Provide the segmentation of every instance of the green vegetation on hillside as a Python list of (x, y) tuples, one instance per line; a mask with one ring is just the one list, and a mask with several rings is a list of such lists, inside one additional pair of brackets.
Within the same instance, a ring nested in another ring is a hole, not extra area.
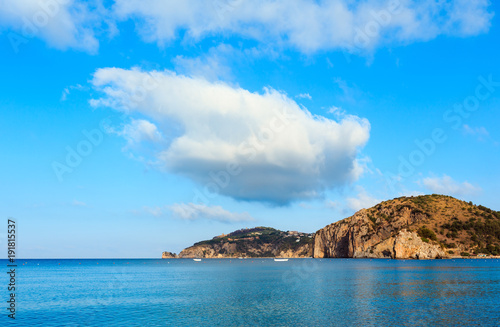
[(426, 227), (427, 226), (422, 226), (417, 232), (417, 233), (421, 238), (424, 242), (429, 242), (429, 240), (437, 241), (437, 237), (435, 233), (431, 230)]
[(443, 229), (448, 230), (451, 238), (456, 238), (459, 232), (466, 231), (470, 238), (470, 239), (478, 248), (476, 252), (495, 255), (500, 255), (500, 245), (498, 244), (500, 241), (500, 217), (494, 216), (486, 216), (485, 220), (479, 220), (476, 218), (471, 218), (465, 222), (460, 221), (456, 218), (452, 219), (452, 223), (446, 223), (441, 226)]

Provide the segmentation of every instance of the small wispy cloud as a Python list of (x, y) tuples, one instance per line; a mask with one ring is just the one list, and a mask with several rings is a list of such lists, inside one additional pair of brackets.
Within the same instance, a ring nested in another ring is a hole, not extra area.
[(310, 209), (313, 207), (309, 204), (304, 202), (300, 202), (299, 204), (298, 202), (298, 206), (304, 209)]
[(143, 207), (144, 212), (145, 212), (156, 217), (162, 216), (164, 214), (164, 210), (160, 207)]
[(82, 91), (88, 90), (88, 87), (85, 87), (79, 84), (75, 85), (72, 85), (67, 87), (63, 89), (62, 94), (60, 100), (62, 102), (66, 101), (68, 96), (70, 95), (73, 90)]
[(332, 114), (337, 120), (344, 119), (342, 118), (346, 117), (346, 112), (340, 107), (334, 106), (330, 106), (332, 107), (328, 108), (327, 113)]
[(158, 206), (154, 207), (144, 206), (140, 209), (136, 209), (129, 211), (132, 213), (139, 216), (144, 215), (149, 215), (157, 217), (166, 216), (168, 212), (168, 211), (167, 207), (160, 207)]
[(87, 206), (88, 205), (84, 202), (76, 200), (73, 200), (71, 203), (72, 206), (83, 207)]
[(209, 49), (207, 53), (197, 57), (188, 57), (180, 55), (177, 56), (172, 60), (176, 68), (176, 71), (182, 74), (193, 76), (199, 76), (211, 81), (216, 81), (220, 79), (228, 80), (232, 80), (232, 73), (230, 67), (228, 66), (231, 61), (243, 55), (243, 54), (235, 49), (231, 46), (226, 44), (222, 44)]
[(363, 93), (358, 87), (358, 86), (339, 77), (333, 79), (336, 88), (338, 88), (338, 96), (337, 96), (339, 100), (344, 102), (355, 103), (362, 99), (363, 99)]
[(187, 203), (177, 203), (169, 206), (155, 206), (153, 207), (145, 206), (138, 210), (133, 210), (132, 213), (139, 215), (150, 215), (156, 217), (166, 217), (171, 216), (176, 219), (192, 221), (199, 220), (208, 220), (229, 223), (233, 222), (254, 221), (256, 220), (247, 212), (239, 213), (231, 212), (220, 206), (212, 206), (203, 204)]
[(482, 127), (472, 127), (466, 124), (464, 125), (463, 126), (463, 132), (465, 135), (476, 136), (479, 141), (483, 141), (490, 135), (486, 128), (481, 126)]
[(378, 199), (369, 194), (363, 187), (359, 186), (357, 188), (358, 193), (356, 197), (351, 197), (346, 199), (346, 207), (351, 210), (356, 211), (358, 211), (365, 208), (369, 208), (381, 202), (382, 201)]
[(330, 200), (326, 200), (324, 204), (326, 208), (331, 209), (339, 209), (340, 205), (340, 203), (336, 201)]
[(201, 219), (212, 220), (223, 222), (231, 222), (254, 221), (255, 219), (249, 214), (245, 212), (241, 213), (237, 213), (231, 212), (226, 210), (220, 206), (210, 206), (202, 204), (188, 203), (178, 203), (173, 205), (169, 206), (169, 208), (172, 213), (176, 218), (186, 220), (197, 220)]
[(296, 98), (305, 99), (312, 100), (312, 96), (311, 98), (310, 94), (306, 93), (302, 93), (298, 95), (297, 94)]
[(403, 190), (397, 194), (399, 195), (397, 196), (404, 197), (402, 196), (407, 197), (418, 196), (425, 195), (425, 193), (419, 191), (411, 190)]
[(469, 195), (473, 195), (478, 193), (482, 190), (480, 187), (472, 185), (472, 184), (466, 181), (461, 183), (456, 181), (449, 176), (444, 174), (442, 177), (429, 177), (422, 179), (419, 183), (432, 192), (441, 194), (458, 196)]

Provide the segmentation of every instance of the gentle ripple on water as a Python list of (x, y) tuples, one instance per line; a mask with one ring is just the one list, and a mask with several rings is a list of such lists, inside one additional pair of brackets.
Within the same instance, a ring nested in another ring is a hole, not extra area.
[[(197, 262), (185, 259), (159, 260), (101, 260), (25, 260), (26, 265), (18, 267), (17, 277), (18, 287), (16, 294), (17, 303), (16, 326), (354, 326), (400, 326), (472, 325), (497, 326), (500, 319), (500, 260), (442, 260), (422, 261), (400, 260), (321, 259), (292, 259), (287, 262), (275, 262), (269, 259), (214, 259)], [(5, 326), (8, 319), (4, 310), (0, 323)], [(6, 300), (8, 295), (4, 288), (3, 296)]]

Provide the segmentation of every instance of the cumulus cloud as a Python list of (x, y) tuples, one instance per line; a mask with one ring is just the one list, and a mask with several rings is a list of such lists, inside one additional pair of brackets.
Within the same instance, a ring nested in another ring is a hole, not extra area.
[(210, 206), (202, 204), (187, 203), (180, 203), (170, 206), (169, 208), (173, 215), (177, 218), (185, 220), (194, 220), (203, 219), (219, 221), (224, 222), (231, 222), (254, 221), (255, 219), (249, 214), (245, 212), (243, 213), (235, 213), (228, 211), (224, 209), (220, 206)]
[(458, 196), (471, 195), (477, 194), (482, 189), (467, 182), (460, 183), (454, 180), (450, 176), (444, 175), (441, 177), (430, 177), (424, 178), (421, 182), (421, 184), (432, 192), (441, 194)]
[(158, 72), (144, 72), (136, 69), (128, 70), (113, 68), (100, 69), (94, 74), (93, 85), (105, 95), (92, 101), (93, 106), (107, 106), (133, 114), (137, 113), (155, 122), (163, 135), (169, 135), (165, 147), (157, 155), (162, 164), (171, 172), (184, 175), (198, 183), (205, 195), (216, 193), (226, 195), (236, 199), (284, 204), (295, 200), (314, 198), (322, 195), (324, 190), (341, 186), (356, 180), (363, 173), (363, 165), (358, 162), (358, 152), (369, 139), (370, 123), (365, 119), (348, 115), (337, 121), (313, 115), (281, 92), (268, 88), (262, 93), (255, 93), (220, 82), (210, 82), (202, 78), (178, 75), (170, 71)]
[(108, 31), (114, 30), (114, 24), (109, 18), (107, 11), (100, 1), (56, 0), (20, 0), (14, 1), (0, 0), (0, 31), (7, 30), (5, 34), (16, 52), (31, 39), (36, 37), (45, 41), (49, 46), (63, 50), (70, 48), (94, 53), (98, 50), (99, 43), (94, 32), (94, 27), (102, 28), (106, 23)]
[(150, 42), (156, 42), (162, 46), (172, 41), (182, 34), (194, 40), (218, 34), (239, 36), (256, 40), (260, 42), (272, 42), (277, 44), (296, 48), (305, 53), (334, 49), (345, 49), (349, 50), (372, 49), (382, 44), (393, 43), (405, 44), (412, 42), (432, 39), (442, 35), (467, 37), (489, 31), (493, 14), (488, 0), (469, 1), (465, 0), (451, 1), (372, 0), (356, 2), (345, 0), (334, 1), (282, 0), (269, 1), (259, 0), (252, 1), (234, 0), (203, 1), (199, 0), (172, 1), (154, 0), (145, 1), (133, 0), (117, 0), (114, 7), (115, 14), (122, 20), (133, 19), (144, 39)]
[(369, 208), (381, 202), (381, 200), (375, 198), (368, 193), (363, 187), (359, 186), (357, 188), (358, 193), (356, 197), (351, 197), (346, 199), (346, 205), (347, 209), (349, 209), (353, 211), (358, 211), (365, 208)]

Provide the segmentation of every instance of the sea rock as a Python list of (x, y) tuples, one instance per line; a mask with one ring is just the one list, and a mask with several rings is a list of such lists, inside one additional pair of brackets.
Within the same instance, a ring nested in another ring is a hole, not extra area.
[(171, 252), (165, 251), (162, 254), (162, 259), (176, 258), (178, 257), (177, 254)]

